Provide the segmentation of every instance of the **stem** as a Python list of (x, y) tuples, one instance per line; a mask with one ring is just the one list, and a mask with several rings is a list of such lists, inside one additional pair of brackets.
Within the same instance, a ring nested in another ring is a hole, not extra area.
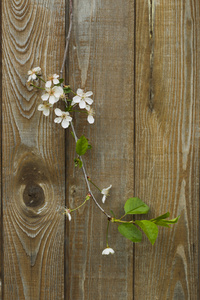
[(84, 205), (88, 200), (85, 200), (82, 204), (75, 208), (74, 209), (70, 209), (71, 213), (72, 212), (78, 209)]
[(44, 90), (46, 89), (41, 87), (35, 86), (32, 82), (31, 85), (32, 86), (38, 89)]
[(120, 220), (126, 216), (128, 214), (124, 214), (120, 219)]
[(88, 178), (88, 181), (101, 192), (101, 190), (98, 186), (94, 184), (90, 178)]
[[(70, 18), (68, 34), (66, 39), (66, 43), (64, 55), (62, 64), (60, 72), (60, 76), (62, 79), (63, 70), (65, 65), (65, 61), (66, 61), (69, 44), (69, 40), (71, 35), (73, 19), (73, 7), (72, 0), (69, 0), (69, 6)], [(86, 170), (82, 159), (80, 156), (80, 159), (82, 163), (82, 169), (83, 173), (86, 183), (89, 193), (90, 193), (93, 200), (99, 209), (107, 216), (108, 220), (111, 220), (112, 218), (108, 213), (104, 211), (104, 209), (99, 205), (90, 188), (90, 186), (89, 182), (87, 178)], [(72, 122), (71, 121), (71, 125), (75, 140), (77, 143), (78, 138), (77, 138), (75, 130)], [(72, 92), (75, 94), (73, 91)]]
[(115, 223), (127, 223), (128, 224), (135, 223), (135, 221), (134, 220), (130, 221), (123, 221), (120, 219), (116, 219), (112, 218), (112, 222)]
[(109, 247), (108, 242), (108, 232), (110, 221), (108, 220), (106, 234), (106, 243), (107, 247)]
[[(111, 220), (112, 218), (99, 204), (93, 194), (91, 190), (90, 185), (88, 179), (88, 178), (84, 164), (82, 157), (80, 157), (80, 159), (82, 163), (82, 169), (85, 181), (86, 181), (86, 183), (88, 190), (91, 195), (93, 200), (99, 209), (107, 216), (108, 220)], [(72, 122), (71, 121), (71, 125), (75, 140), (76, 143), (78, 139)]]
[(45, 84), (46, 82), (40, 75), (39, 77), (36, 73), (37, 78), (44, 82)]

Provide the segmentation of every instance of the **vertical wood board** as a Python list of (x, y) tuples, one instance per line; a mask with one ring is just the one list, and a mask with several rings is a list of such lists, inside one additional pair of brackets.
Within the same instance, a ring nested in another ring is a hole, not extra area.
[[(92, 90), (94, 94), (95, 124), (90, 126), (86, 120), (86, 116), (77, 115), (75, 125), (79, 137), (83, 133), (88, 137), (93, 147), (90, 153), (85, 158), (88, 174), (95, 183), (102, 189), (112, 184), (112, 188), (105, 204), (101, 202), (102, 196), (92, 187), (99, 202), (109, 214), (111, 208), (117, 216), (123, 215), (123, 207), (126, 199), (133, 196), (133, 147), (134, 125), (133, 115), (134, 101), (134, 1), (128, 1), (125, 6), (123, 1), (94, 1), (87, 1), (74, 1), (74, 20), (69, 59), (70, 83), (75, 89), (80, 87), (87, 91)], [(110, 224), (109, 237), (109, 244), (115, 251), (115, 256), (102, 256), (102, 251), (106, 246), (106, 230), (107, 222), (106, 218), (91, 201), (86, 206), (72, 215), (72, 220), (69, 225), (69, 249), (68, 284), (68, 299), (122, 299), (133, 299), (133, 246), (131, 242), (127, 241), (118, 233), (116, 224)], [(67, 171), (69, 207), (77, 206), (83, 201), (87, 192), (81, 171), (74, 168), (73, 161), (74, 156), (73, 137), (68, 142), (68, 160), (70, 165)]]
[(2, 29), (3, 39), (2, 47), (3, 55), (3, 88), (2, 92), (3, 124), (2, 130), (3, 154), (2, 178), (3, 182), (4, 262), (4, 276), (3, 299), (25, 300), (42, 299), (64, 299), (64, 220), (59, 207), (64, 204), (65, 190), (65, 179), (64, 172), (65, 168), (64, 149), (64, 131), (53, 123), (53, 115), (47, 118), (37, 111), (38, 104), (41, 103), (41, 91), (36, 91), (26, 85), (27, 71), (36, 66), (40, 66), (45, 76), (59, 71), (63, 54), (65, 34), (65, 1), (50, 0), (46, 1), (7, 1), (2, 1), (3, 7)]
[(136, 151), (135, 155), (136, 163), (136, 194), (141, 198), (151, 207), (150, 218), (169, 211), (173, 213), (171, 217), (181, 216), (179, 222), (169, 230), (160, 228), (158, 239), (153, 247), (145, 237), (143, 243), (136, 245), (135, 262), (135, 300), (186, 299), (199, 300), (198, 289), (198, 252), (199, 218), (199, 98), (198, 90), (199, 86), (199, 26), (199, 1), (171, 1), (153, 0), (151, 1), (137, 1), (136, 17)]

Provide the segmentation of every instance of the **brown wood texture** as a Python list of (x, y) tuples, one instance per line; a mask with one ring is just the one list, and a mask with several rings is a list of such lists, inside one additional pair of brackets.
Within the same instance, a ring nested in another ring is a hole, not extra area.
[[(89, 126), (84, 115), (77, 114), (74, 124), (79, 138), (82, 133), (88, 137), (93, 147), (86, 155), (85, 160), (88, 174), (94, 182), (102, 188), (112, 185), (110, 196), (102, 206), (108, 211), (113, 210), (117, 216), (122, 215), (125, 200), (134, 195), (145, 201), (151, 208), (148, 218), (170, 211), (172, 218), (181, 215), (179, 223), (170, 229), (160, 229), (158, 239), (153, 247), (145, 236), (143, 242), (134, 246), (119, 235), (116, 224), (110, 224), (109, 245), (115, 249), (115, 256), (101, 256), (102, 251), (106, 246), (106, 218), (91, 200), (82, 208), (72, 214), (72, 221), (64, 226), (64, 218), (61, 212), (66, 198), (68, 207), (75, 207), (82, 203), (87, 193), (81, 170), (74, 167), (73, 161), (75, 154), (74, 141), (68, 130), (65, 146), (65, 132), (60, 126), (53, 123), (53, 116), (46, 118), (36, 110), (42, 94), (26, 87), (27, 72), (30, 68), (40, 65), (45, 75), (58, 72), (63, 58), (68, 8), (65, 0), (2, 0), (2, 139), (2, 181), (1, 249), (0, 254), (0, 300), (36, 300), (40, 299), (99, 300), (103, 299), (136, 300), (199, 300), (199, 147), (200, 125), (199, 88), (200, 5), (198, 0), (138, 0), (134, 1), (112, 0), (74, 0), (74, 18), (67, 70), (69, 82), (73, 89), (80, 88), (94, 91), (95, 124)], [(101, 195), (93, 189), (100, 204)]]
[(186, 299), (199, 300), (198, 287), (198, 252), (199, 218), (199, 94), (199, 79), (200, 13), (199, 0), (181, 1), (167, 1), (157, 0), (145, 1), (141, 0), (136, 2), (136, 121), (136, 143), (135, 164), (136, 172), (135, 193), (151, 207), (150, 217), (170, 211), (173, 217), (181, 215), (179, 223), (170, 230), (163, 229), (159, 230), (159, 236), (153, 248), (146, 239), (136, 246), (134, 275), (135, 279), (135, 300)]
[(64, 132), (53, 123), (53, 117), (45, 118), (37, 109), (38, 104), (42, 102), (40, 98), (42, 92), (36, 92), (26, 87), (27, 71), (33, 67), (41, 66), (44, 74), (48, 75), (59, 70), (63, 54), (65, 34), (65, 2), (58, 0), (32, 1), (2, 0), (2, 25), (3, 79), (2, 102), (3, 120), (2, 130), (3, 164), (2, 168), (3, 180), (3, 240), (4, 254), (3, 269), (4, 275), (3, 300), (64, 299), (64, 219), (59, 207), (65, 203), (65, 173)]
[[(3, 278), (3, 272), (2, 268), (3, 258), (3, 246), (2, 237), (3, 229), (2, 210), (2, 195), (1, 195), (0, 206), (0, 300), (4, 299), (2, 297)], [(0, 102), (2, 105), (2, 47), (0, 46)], [(0, 155), (2, 155), (2, 130), (0, 130)], [(2, 108), (0, 104), (0, 125), (2, 129)], [(2, 27), (0, 23), (0, 44), (1, 46), (2, 44)], [(0, 178), (1, 194), (2, 194), (2, 173), (0, 170)], [(2, 21), (2, 4), (0, 0), (0, 18)], [(0, 161), (0, 169), (1, 171), (2, 169), (2, 158)]]
[[(96, 112), (94, 125), (88, 125), (85, 116), (77, 116), (75, 124), (79, 137), (84, 132), (91, 142), (93, 147), (91, 154), (88, 153), (85, 160), (89, 176), (101, 189), (113, 185), (110, 196), (104, 205), (101, 201), (102, 196), (95, 192), (98, 200), (109, 213), (111, 208), (117, 216), (123, 215), (123, 206), (127, 198), (133, 195), (133, 148), (134, 126), (133, 112), (134, 104), (134, 1), (127, 1), (126, 6), (122, 0), (97, 1), (84, 1), (84, 6), (81, 0), (74, 2), (74, 14), (73, 33), (71, 41), (69, 60), (69, 82), (75, 88), (94, 91), (94, 108)], [(116, 224), (110, 224), (109, 243), (116, 251), (114, 256), (102, 256), (102, 251), (106, 246), (106, 230), (107, 222), (106, 218), (98, 209), (91, 200), (84, 208), (73, 214), (69, 229), (69, 248), (68, 255), (69, 259), (67, 283), (67, 299), (124, 299), (133, 299), (133, 244), (125, 239), (118, 233)], [(76, 206), (82, 202), (87, 192), (82, 176), (81, 170), (74, 169), (73, 162), (74, 155), (73, 138), (69, 138), (67, 150), (69, 165), (67, 172), (69, 207)]]

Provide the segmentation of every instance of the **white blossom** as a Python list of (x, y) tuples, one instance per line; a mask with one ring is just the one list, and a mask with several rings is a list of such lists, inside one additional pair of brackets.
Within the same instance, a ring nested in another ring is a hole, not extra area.
[(61, 123), (61, 125), (64, 129), (65, 128), (69, 127), (71, 120), (72, 122), (72, 117), (70, 117), (69, 112), (66, 112), (62, 111), (58, 108), (55, 109), (55, 113), (57, 116), (58, 117), (54, 119), (54, 122), (57, 123)]
[(114, 254), (115, 252), (112, 248), (108, 247), (106, 248), (102, 251), (102, 255), (105, 255)]
[(94, 122), (94, 117), (93, 117), (95, 113), (93, 108), (92, 108), (88, 105), (86, 105), (86, 109), (88, 113), (87, 121), (91, 124), (95, 123)]
[(93, 101), (89, 96), (93, 95), (93, 92), (90, 91), (85, 93), (84, 92), (83, 90), (79, 88), (77, 91), (77, 95), (74, 97), (73, 98), (72, 105), (77, 104), (78, 102), (80, 109), (85, 109), (87, 104), (91, 105), (93, 102)]
[(41, 96), (42, 100), (45, 101), (49, 100), (49, 103), (53, 104), (56, 103), (64, 92), (62, 87), (58, 86), (54, 86), (53, 88), (46, 88), (46, 93)]
[(40, 104), (38, 107), (38, 109), (39, 111), (43, 111), (43, 113), (45, 116), (49, 116), (50, 112), (50, 108), (54, 106), (50, 103), (45, 103), (47, 104)]
[(36, 74), (37, 75), (40, 75), (41, 73), (41, 68), (40, 67), (36, 67), (28, 71), (28, 75), (29, 75), (27, 82), (29, 82), (33, 80), (36, 80), (37, 78)]
[(53, 81), (53, 84), (59, 84), (59, 79), (58, 81), (59, 75), (55, 74), (53, 74), (53, 75), (48, 77), (48, 80), (45, 85), (46, 88), (50, 88), (52, 84)]
[(101, 194), (103, 194), (102, 202), (105, 203), (106, 198), (109, 196), (109, 190), (111, 189), (112, 185), (109, 186), (109, 187), (102, 189)]
[(71, 210), (66, 208), (64, 210), (64, 214), (66, 214), (69, 220), (70, 222), (71, 220), (71, 213), (70, 215)]

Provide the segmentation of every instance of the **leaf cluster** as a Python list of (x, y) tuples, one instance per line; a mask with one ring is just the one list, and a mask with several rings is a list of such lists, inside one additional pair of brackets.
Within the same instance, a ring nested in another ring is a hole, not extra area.
[[(166, 220), (170, 215), (168, 211), (167, 213), (150, 220), (137, 220), (133, 221), (134, 223), (122, 221), (125, 223), (119, 225), (118, 227), (118, 231), (126, 238), (130, 240), (135, 243), (137, 242), (141, 242), (142, 238), (142, 232), (138, 229), (140, 228), (145, 234), (153, 246), (157, 238), (158, 234), (158, 226), (169, 227), (170, 227), (170, 224), (174, 224), (177, 223), (180, 216), (174, 219), (170, 220)], [(124, 216), (129, 215), (143, 214), (147, 214), (149, 210), (149, 208), (143, 201), (136, 197), (127, 200), (124, 206), (125, 214)], [(138, 227), (134, 226), (137, 225)]]

